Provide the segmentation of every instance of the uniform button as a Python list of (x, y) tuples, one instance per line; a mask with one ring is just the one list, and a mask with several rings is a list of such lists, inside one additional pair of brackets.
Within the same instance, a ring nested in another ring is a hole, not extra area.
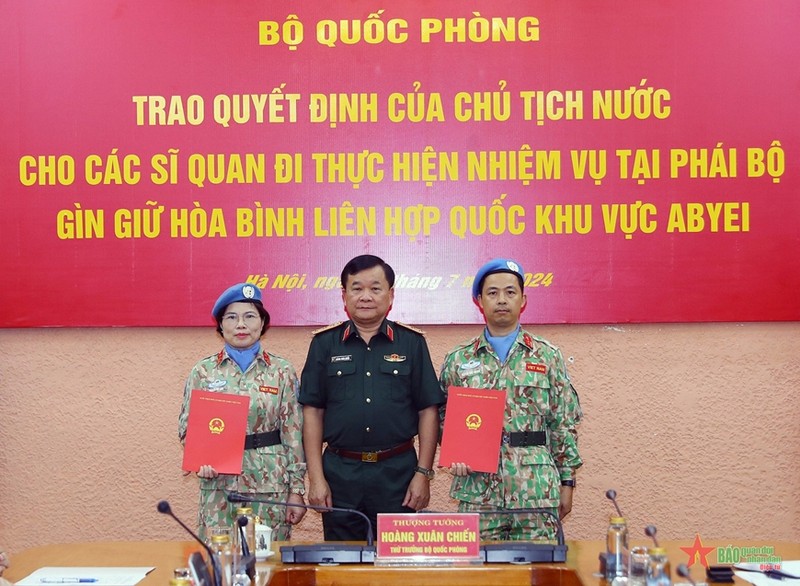
[(366, 427), (366, 432), (370, 432), (371, 431), (370, 427)]
[(341, 376), (342, 374), (342, 372), (341, 371), (337, 371), (337, 376)]
[(371, 376), (371, 372), (367, 371), (366, 374), (367, 377), (370, 377)]
[(371, 398), (367, 397), (369, 398), (366, 398), (366, 403), (371, 403)]
[(371, 347), (367, 347), (367, 351), (371, 351)]
[(393, 369), (393, 374), (397, 375), (398, 373), (399, 372), (395, 369), (394, 371)]

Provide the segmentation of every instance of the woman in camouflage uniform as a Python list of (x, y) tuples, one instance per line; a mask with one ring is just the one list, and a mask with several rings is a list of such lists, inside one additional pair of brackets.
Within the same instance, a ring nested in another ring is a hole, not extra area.
[[(183, 443), (186, 435), (190, 398), (192, 389), (248, 396), (250, 400), (246, 441), (241, 475), (220, 474), (208, 465), (201, 466), (197, 474), (200, 480), (200, 496), (198, 516), (199, 533), (206, 536), (208, 527), (233, 526), (237, 504), (227, 503), (226, 493), (234, 491), (269, 500), (303, 504), (305, 465), (302, 443), (302, 413), (297, 402), (298, 380), (295, 370), (288, 361), (263, 349), (260, 341), (269, 324), (269, 315), (261, 301), (261, 291), (253, 284), (241, 283), (228, 288), (218, 299), (212, 310), (218, 332), (224, 340), (224, 348), (218, 353), (200, 360), (190, 372), (185, 386), (182, 409), (179, 418), (179, 437)], [(262, 523), (272, 527), (274, 540), (283, 541), (290, 539), (291, 526), (299, 522), (305, 514), (304, 508), (275, 506), (252, 502), (253, 511)]]

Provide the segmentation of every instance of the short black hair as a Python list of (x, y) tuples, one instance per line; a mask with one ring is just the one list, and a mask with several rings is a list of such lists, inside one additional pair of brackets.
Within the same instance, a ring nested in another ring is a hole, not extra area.
[[(260, 335), (262, 337), (270, 325), (270, 316), (268, 312), (264, 307), (261, 301), (255, 300), (245, 300), (241, 303), (248, 303), (254, 306), (262, 319), (263, 323)], [(230, 304), (222, 308), (214, 317), (217, 325), (215, 330), (222, 336), (222, 325), (221, 327), (222, 318)]]
[(350, 275), (354, 275), (362, 271), (370, 269), (379, 265), (383, 270), (386, 278), (389, 284), (390, 289), (394, 287), (395, 274), (391, 266), (377, 256), (365, 254), (353, 258), (346, 264), (341, 274), (341, 280), (342, 288), (346, 290), (346, 285), (347, 279)]

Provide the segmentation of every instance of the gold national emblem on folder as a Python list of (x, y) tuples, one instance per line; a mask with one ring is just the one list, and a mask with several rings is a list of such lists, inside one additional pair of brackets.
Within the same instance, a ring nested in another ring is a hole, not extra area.
[(224, 431), (225, 425), (224, 421), (220, 418), (212, 418), (209, 422), (209, 431), (213, 434), (217, 435), (222, 433)]
[(466, 425), (469, 430), (478, 430), (481, 426), (482, 422), (482, 418), (477, 413), (473, 413), (468, 415), (466, 419)]

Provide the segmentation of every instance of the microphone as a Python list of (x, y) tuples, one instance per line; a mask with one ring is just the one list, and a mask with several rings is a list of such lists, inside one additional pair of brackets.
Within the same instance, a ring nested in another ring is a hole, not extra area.
[(221, 578), (217, 562), (213, 553), (209, 546), (203, 541), (176, 516), (171, 509), (169, 502), (164, 500), (158, 502), (157, 507), (158, 512), (170, 516), (205, 549), (208, 554), (213, 570), (213, 586), (221, 586)]
[(272, 505), (287, 507), (297, 507), (324, 512), (343, 512), (357, 514), (363, 518), (367, 526), (366, 537), (367, 547), (373, 547), (374, 541), (372, 524), (366, 514), (355, 509), (336, 507), (330, 507), (307, 504), (302, 504), (256, 498), (254, 496), (243, 494), (236, 492), (227, 493), (227, 500), (232, 503), (246, 503), (255, 502)]
[(558, 516), (548, 509), (536, 508), (521, 508), (519, 509), (501, 509), (478, 511), (479, 515), (539, 514), (551, 517), (555, 522), (557, 529), (557, 545), (538, 542), (505, 542), (497, 544), (487, 544), (480, 547), (484, 552), (486, 562), (520, 563), (541, 562), (565, 562), (567, 549), (564, 540), (563, 526)]
[(616, 501), (617, 492), (613, 489), (606, 490), (605, 497), (611, 500), (615, 507), (619, 517), (624, 517)]
[[(618, 556), (608, 551), (604, 551), (599, 554), (600, 569), (600, 573), (604, 575), (610, 575), (616, 572), (617, 560)], [(616, 500), (617, 494), (616, 490), (612, 489), (608, 489), (605, 493), (606, 498), (613, 502), (618, 517), (625, 518)], [(612, 516), (612, 521), (614, 520)]]
[(241, 545), (241, 550), (242, 560), (245, 565), (247, 577), (249, 577), (253, 584), (255, 584), (255, 556), (251, 556), (244, 528), (248, 525), (249, 521), (246, 516), (241, 516), (237, 518), (237, 524)]
[(679, 564), (676, 569), (677, 574), (684, 578), (686, 578), (693, 586), (697, 586), (695, 581), (692, 578), (690, 572), (686, 564)]
[(654, 543), (655, 547), (660, 547), (656, 537), (657, 530), (656, 526), (651, 524), (645, 527), (645, 534), (650, 537), (651, 537)]
[(282, 563), (373, 563), (375, 558), (375, 550), (372, 524), (367, 516), (362, 512), (355, 509), (336, 507), (329, 507), (272, 500), (235, 492), (231, 492), (226, 495), (228, 501), (232, 503), (259, 503), (284, 507), (297, 507), (324, 512), (343, 512), (359, 515), (364, 519), (367, 527), (366, 536), (367, 546), (342, 544), (337, 542), (328, 542), (323, 544), (309, 545), (285, 546), (280, 547)]
[(245, 532), (244, 528), (248, 525), (249, 522), (246, 516), (240, 516), (237, 520), (237, 524), (239, 532), (241, 544), (242, 556), (246, 557), (250, 555), (249, 549)]

